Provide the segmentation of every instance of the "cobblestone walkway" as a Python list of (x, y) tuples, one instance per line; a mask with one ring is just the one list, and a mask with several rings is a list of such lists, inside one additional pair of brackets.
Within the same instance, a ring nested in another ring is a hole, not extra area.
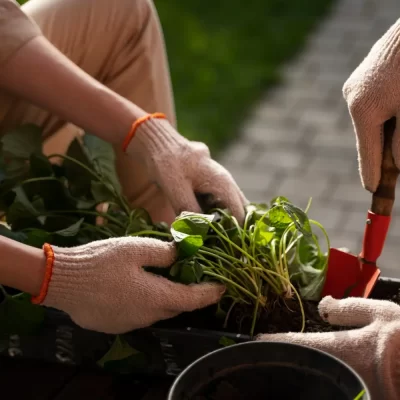
[[(240, 138), (227, 149), (220, 160), (230, 171), (251, 201), (268, 201), (277, 195), (285, 196), (298, 205), (305, 207), (309, 198), (313, 198), (310, 216), (323, 224), (328, 231), (333, 247), (346, 246), (356, 253), (360, 250), (367, 209), (370, 205), (371, 195), (362, 188), (359, 178), (354, 133), (341, 90), (344, 82), (366, 55), (370, 48), (400, 15), (400, 0), (338, 0), (330, 15), (319, 26), (310, 37), (303, 51), (295, 60), (285, 67), (283, 84), (268, 93), (255, 109), (248, 121), (244, 124)], [(384, 276), (400, 277), (400, 193), (399, 189), (397, 207), (385, 249), (379, 263)]]

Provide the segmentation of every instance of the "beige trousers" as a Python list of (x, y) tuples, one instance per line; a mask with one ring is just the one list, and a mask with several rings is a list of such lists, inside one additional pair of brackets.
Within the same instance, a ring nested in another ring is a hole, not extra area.
[[(93, 77), (148, 112), (164, 112), (174, 125), (176, 120), (168, 65), (162, 32), (155, 7), (151, 0), (31, 0), (23, 6), (23, 10), (35, 20), (48, 40), (76, 64)], [(48, 134), (44, 141), (44, 153), (65, 152), (71, 140), (82, 132), (76, 127), (33, 105), (0, 92), (0, 126), (2, 130), (17, 126), (24, 123), (33, 123), (41, 125)], [(149, 211), (154, 220), (171, 222), (174, 217), (173, 210), (161, 190), (150, 182), (141, 164), (123, 154), (120, 149), (115, 149), (117, 161), (117, 169), (124, 193), (134, 207), (144, 207)], [(58, 95), (62, 102), (62, 92)]]

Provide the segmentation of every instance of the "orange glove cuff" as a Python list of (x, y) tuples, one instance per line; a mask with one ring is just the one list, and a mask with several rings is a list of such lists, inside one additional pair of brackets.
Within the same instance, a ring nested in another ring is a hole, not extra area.
[(44, 252), (46, 257), (46, 266), (44, 278), (41, 287), (40, 292), (38, 296), (33, 296), (31, 300), (32, 304), (41, 304), (45, 299), (47, 294), (48, 288), (52, 275), (54, 262), (55, 258), (54, 256), (54, 252), (50, 244), (45, 243), (43, 247)]
[(162, 113), (152, 113), (154, 114), (149, 114), (145, 116), (138, 119), (133, 123), (131, 128), (123, 143), (123, 144), (122, 148), (125, 153), (127, 149), (127, 148), (135, 135), (136, 132), (139, 126), (150, 119), (156, 118), (161, 119), (166, 119), (166, 115)]

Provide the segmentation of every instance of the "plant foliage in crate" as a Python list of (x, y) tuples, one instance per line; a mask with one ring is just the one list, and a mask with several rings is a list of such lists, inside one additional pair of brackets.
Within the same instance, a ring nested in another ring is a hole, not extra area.
[[(305, 320), (303, 301), (315, 301), (319, 299), (324, 281), (329, 253), (322, 249), (313, 228), (317, 228), (329, 245), (329, 241), (322, 224), (307, 217), (310, 202), (304, 211), (284, 197), (277, 197), (268, 204), (251, 204), (247, 206), (244, 226), (240, 226), (228, 210), (209, 207), (201, 214), (185, 212), (176, 218), (171, 227), (163, 223), (154, 224), (144, 209), (132, 209), (123, 195), (116, 172), (113, 147), (94, 136), (86, 133), (80, 142), (75, 138), (65, 155), (55, 154), (45, 156), (42, 151), (42, 132), (37, 126), (27, 125), (6, 134), (1, 140), (0, 191), (0, 206), (5, 224), (0, 226), (0, 234), (34, 247), (41, 247), (45, 242), (64, 247), (74, 246), (106, 238), (124, 236), (148, 236), (175, 242), (178, 249), (178, 259), (170, 269), (163, 271), (146, 267), (149, 272), (161, 273), (169, 279), (186, 284), (194, 284), (207, 281), (223, 282), (227, 289), (215, 312), (220, 327), (226, 329), (232, 315), (239, 310), (243, 317), (251, 320), (247, 333), (251, 336), (257, 332), (257, 322), (276, 302), (285, 307), (287, 301), (296, 301), (303, 319), (299, 330), (304, 329)], [(43, 329), (51, 320), (48, 310), (31, 304), (29, 296), (3, 287), (2, 292), (4, 298), (0, 306), (0, 336), (7, 341), (12, 337), (43, 337)], [(142, 352), (131, 346), (125, 336), (111, 337), (113, 345), (109, 346), (110, 337), (99, 334), (108, 352), (97, 360), (100, 366), (114, 368), (117, 361), (125, 360), (127, 366), (143, 361)], [(99, 212), (96, 207), (106, 201), (109, 205), (107, 212)], [(95, 224), (98, 217), (103, 218), (104, 224)], [(52, 162), (61, 159), (61, 163)]]

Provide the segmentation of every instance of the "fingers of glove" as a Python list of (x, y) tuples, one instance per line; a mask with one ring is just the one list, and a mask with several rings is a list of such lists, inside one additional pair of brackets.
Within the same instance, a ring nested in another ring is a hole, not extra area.
[(137, 247), (135, 254), (135, 260), (131, 260), (142, 266), (165, 267), (170, 267), (175, 260), (177, 256), (177, 252), (176, 247), (173, 243), (166, 242), (156, 239), (139, 237), (135, 239), (135, 243)]
[(380, 180), (381, 174), (382, 150), (382, 125), (380, 120), (371, 121), (365, 117), (359, 118), (353, 117), (357, 139), (357, 148), (359, 160), (359, 165), (361, 180), (364, 187), (372, 193), (376, 191)]
[(151, 280), (152, 289), (157, 296), (162, 296), (157, 300), (161, 303), (157, 306), (169, 312), (188, 312), (203, 308), (216, 303), (219, 301), (225, 290), (224, 286), (219, 284), (209, 283), (186, 285), (172, 282), (164, 278), (160, 279), (160, 277), (149, 274), (148, 279)]
[(230, 210), (233, 216), (238, 220), (239, 224), (243, 224), (245, 216), (245, 211), (244, 207), (249, 203), (229, 172), (213, 160), (209, 162), (202, 172), (203, 181), (197, 179), (195, 189), (200, 193), (210, 193), (214, 198), (215, 203), (220, 204)]
[(330, 296), (326, 296), (321, 301), (318, 308), (320, 314), (323, 319), (333, 325), (350, 326), (356, 326), (360, 327), (368, 325), (376, 320), (390, 321), (396, 318), (400, 318), (400, 307), (394, 303), (386, 301), (358, 298), (350, 298), (339, 300), (335, 299)]
[(191, 149), (194, 154), (195, 154), (197, 158), (210, 158), (211, 156), (210, 151), (207, 145), (204, 143), (203, 142), (191, 141), (190, 144)]
[(170, 202), (176, 214), (178, 215), (182, 212), (186, 211), (198, 213), (202, 212), (201, 208), (196, 198), (191, 182), (184, 178), (185, 177), (177, 178), (175, 175), (174, 179), (166, 179), (163, 185), (163, 190)]

